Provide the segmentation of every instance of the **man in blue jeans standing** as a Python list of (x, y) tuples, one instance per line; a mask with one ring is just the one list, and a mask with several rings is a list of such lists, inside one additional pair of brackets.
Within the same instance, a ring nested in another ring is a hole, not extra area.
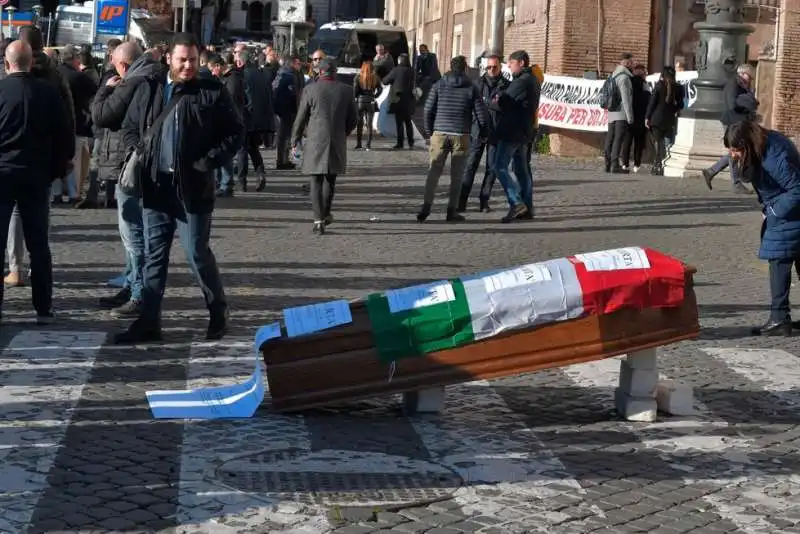
[[(135, 88), (163, 72), (161, 64), (143, 53), (136, 42), (126, 42), (116, 48), (111, 59), (118, 76), (107, 77), (105, 82), (99, 89), (92, 104), (92, 118), (96, 127), (105, 129), (99, 141), (101, 149), (96, 163), (102, 176), (118, 176), (130, 148), (120, 128), (127, 113)], [(98, 299), (100, 307), (111, 310), (111, 315), (117, 317), (136, 317), (142, 312), (142, 299), (144, 256), (144, 231), (140, 198), (133, 192), (116, 187), (115, 195), (117, 203), (119, 231), (125, 251), (125, 285), (117, 294)]]
[(215, 197), (215, 170), (232, 158), (242, 145), (244, 128), (241, 116), (223, 85), (218, 80), (198, 78), (199, 48), (194, 34), (176, 34), (167, 56), (168, 71), (136, 86), (122, 126), (123, 134), (130, 146), (138, 146), (142, 157), (140, 184), (142, 196), (145, 248), (145, 264), (143, 272), (143, 298), (141, 314), (126, 330), (113, 338), (116, 344), (131, 344), (161, 340), (161, 305), (165, 289), (172, 241), (177, 229), (190, 268), (199, 282), (211, 317), (205, 336), (207, 340), (220, 340), (228, 331), (228, 307), (215, 257), (210, 247), (210, 236)]
[[(531, 72), (529, 55), (524, 50), (514, 51), (509, 57), (508, 67), (512, 75), (512, 80), (507, 88), (494, 97), (491, 108), (500, 113), (496, 129), (497, 146), (495, 152), (492, 167), (506, 194), (509, 205), (509, 211), (501, 220), (504, 224), (519, 219), (532, 219), (534, 214), (532, 177), (528, 163), (528, 145), (535, 135), (534, 120), (539, 106), (540, 88), (536, 79)], [(513, 166), (516, 183), (512, 178), (509, 169), (509, 165)]]

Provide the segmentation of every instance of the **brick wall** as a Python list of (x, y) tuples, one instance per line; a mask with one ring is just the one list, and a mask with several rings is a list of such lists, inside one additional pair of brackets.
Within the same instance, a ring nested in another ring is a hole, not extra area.
[[(506, 28), (504, 38), (504, 48), (506, 55), (516, 50), (522, 49), (528, 52), (533, 63), (544, 64), (546, 52), (545, 48), (548, 34), (547, 13), (547, 0), (515, 0), (514, 22)], [(557, 3), (553, 0), (552, 4)]]
[(777, 60), (775, 68), (775, 90), (773, 96), (773, 127), (790, 135), (797, 136), (800, 132), (800, 96), (797, 92), (800, 88), (800, 54), (797, 49), (800, 45), (800, 0), (782, 0), (778, 34)]

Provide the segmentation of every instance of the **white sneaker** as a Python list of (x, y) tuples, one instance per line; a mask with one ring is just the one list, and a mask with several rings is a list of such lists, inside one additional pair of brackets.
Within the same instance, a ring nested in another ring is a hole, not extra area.
[(640, 166), (634, 166), (633, 168), (633, 172), (638, 174), (640, 169)]

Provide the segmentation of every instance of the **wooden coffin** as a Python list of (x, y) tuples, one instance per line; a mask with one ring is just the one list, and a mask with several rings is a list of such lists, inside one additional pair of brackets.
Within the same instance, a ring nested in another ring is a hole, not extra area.
[(389, 365), (380, 361), (373, 342), (370, 322), (364, 302), (351, 303), (352, 323), (314, 334), (293, 338), (284, 337), (267, 342), (262, 348), (273, 408), (282, 411), (294, 411), (379, 395), (424, 389), (430, 387), (508, 376), (602, 359), (697, 337), (699, 333), (699, 317), (692, 279), (695, 269), (690, 267), (686, 273), (685, 299), (679, 307), (640, 310), (624, 309), (607, 315), (593, 316), (510, 331), (461, 347), (398, 360), (391, 382)]

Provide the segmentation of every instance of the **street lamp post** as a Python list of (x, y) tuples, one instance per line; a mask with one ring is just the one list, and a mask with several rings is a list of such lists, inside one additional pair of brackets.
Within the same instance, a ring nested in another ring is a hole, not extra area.
[(722, 143), (724, 132), (720, 119), (725, 108), (724, 87), (735, 74), (737, 66), (747, 60), (747, 36), (755, 30), (744, 22), (744, 0), (707, 0), (705, 4), (705, 20), (693, 24), (699, 35), (695, 51), (695, 68), (698, 76), (694, 81), (696, 96), (692, 107), (682, 111), (678, 125), (676, 138), (664, 168), (664, 175), (677, 177), (696, 176), (722, 155), (725, 150)]

